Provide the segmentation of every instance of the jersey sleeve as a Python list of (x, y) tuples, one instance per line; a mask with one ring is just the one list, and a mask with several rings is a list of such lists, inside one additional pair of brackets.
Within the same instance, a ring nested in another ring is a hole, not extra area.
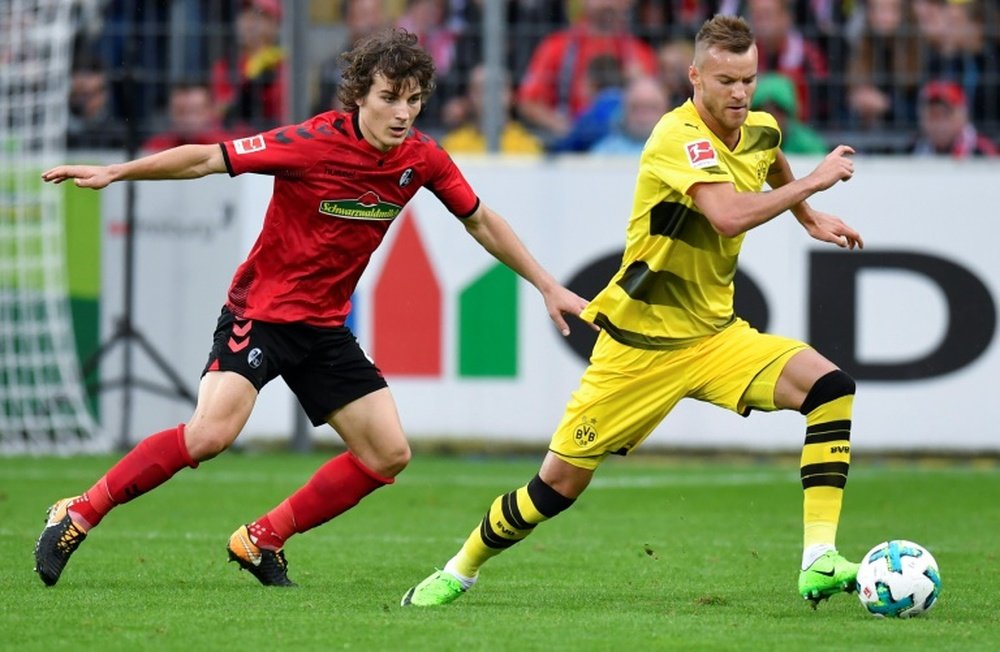
[(224, 142), (222, 146), (228, 172), (232, 176), (247, 173), (256, 173), (277, 176), (281, 176), (307, 169), (313, 165), (319, 156), (315, 149), (319, 147), (328, 147), (328, 143), (314, 137), (311, 125), (307, 123), (280, 127), (256, 135)]
[(684, 194), (696, 183), (716, 183), (723, 182), (736, 183), (733, 175), (723, 162), (711, 140), (692, 130), (668, 128), (660, 129), (652, 147), (647, 147), (645, 162), (654, 175), (666, 185)]
[(426, 145), (429, 149), (428, 157), (431, 164), (431, 177), (425, 185), (445, 206), (454, 215), (462, 219), (470, 217), (479, 207), (479, 199), (466, 179), (447, 152), (434, 142), (430, 140)]

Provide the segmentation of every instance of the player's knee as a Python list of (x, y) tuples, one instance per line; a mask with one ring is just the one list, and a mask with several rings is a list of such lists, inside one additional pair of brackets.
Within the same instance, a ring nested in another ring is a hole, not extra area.
[(555, 488), (544, 481), (537, 473), (527, 485), (527, 493), (538, 512), (548, 519), (553, 517), (566, 510), (575, 502), (575, 498), (569, 497), (561, 493)]
[(803, 414), (807, 414), (821, 405), (825, 404), (842, 397), (856, 394), (856, 384), (853, 378), (841, 369), (836, 369), (819, 378), (810, 389), (799, 410)]
[(233, 433), (224, 428), (216, 428), (192, 427), (188, 425), (185, 430), (185, 442), (190, 456), (196, 462), (201, 462), (215, 457), (230, 447), (238, 433)]
[(411, 451), (407, 443), (404, 441), (398, 444), (391, 446), (379, 451), (374, 470), (375, 472), (384, 477), (394, 477), (403, 471), (408, 464), (412, 456)]

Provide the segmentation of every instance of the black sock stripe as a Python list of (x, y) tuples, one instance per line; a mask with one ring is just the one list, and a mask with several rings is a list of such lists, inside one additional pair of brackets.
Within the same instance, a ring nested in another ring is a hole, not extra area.
[(502, 537), (493, 530), (489, 520), (488, 512), (481, 524), (480, 531), (480, 535), (483, 542), (487, 547), (495, 549), (506, 549), (513, 545), (518, 540), (513, 540)]
[(821, 462), (823, 463), (809, 464), (801, 467), (800, 475), (803, 479), (809, 476), (829, 474), (838, 474), (846, 476), (849, 471), (849, 463), (845, 462)]
[(523, 517), (517, 504), (516, 491), (504, 495), (501, 500), (501, 508), (505, 519), (515, 528), (521, 530), (529, 530), (535, 527), (535, 524), (528, 523)]
[(851, 427), (852, 423), (851, 420), (839, 420), (815, 424), (811, 425), (806, 428), (806, 443), (820, 443), (824, 442), (844, 439), (849, 440)]
[(552, 518), (572, 505), (575, 500), (566, 497), (560, 494), (547, 484), (536, 474), (528, 484), (527, 489), (528, 495), (538, 512), (547, 518)]
[(819, 486), (828, 486), (842, 489), (846, 487), (847, 479), (847, 475), (833, 474), (821, 474), (807, 477), (803, 477), (801, 481), (803, 489), (806, 489)]

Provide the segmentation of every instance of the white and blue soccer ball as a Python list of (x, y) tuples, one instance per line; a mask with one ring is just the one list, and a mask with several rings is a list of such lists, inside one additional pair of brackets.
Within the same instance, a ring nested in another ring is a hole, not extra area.
[(860, 601), (868, 612), (878, 617), (899, 618), (909, 618), (924, 613), (936, 603), (942, 588), (937, 562), (928, 550), (916, 543), (906, 540), (890, 540), (876, 545), (862, 558), (857, 577), (857, 590)]

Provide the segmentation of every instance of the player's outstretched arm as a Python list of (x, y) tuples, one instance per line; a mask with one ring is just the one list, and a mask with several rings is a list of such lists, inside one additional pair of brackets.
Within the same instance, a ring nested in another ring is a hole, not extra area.
[[(800, 223), (813, 238), (848, 249), (863, 248), (863, 241), (859, 233), (835, 216), (814, 209), (804, 200), (790, 209)], [(826, 176), (827, 180), (834, 179), (831, 184), (839, 180), (848, 180), (853, 173), (853, 165), (847, 157), (855, 151), (843, 145), (833, 150), (813, 171)], [(778, 188), (795, 180), (785, 156), (780, 152), (769, 174), (767, 181), (772, 188)]]
[(42, 180), (58, 184), (72, 178), (78, 187), (97, 189), (101, 189), (116, 181), (125, 180), (158, 180), (199, 178), (209, 174), (226, 172), (225, 162), (220, 145), (183, 145), (124, 163), (103, 166), (93, 165), (61, 165), (42, 173)]
[(549, 315), (563, 336), (569, 335), (570, 329), (563, 315), (570, 314), (579, 316), (588, 302), (558, 283), (534, 258), (502, 217), (481, 203), (476, 212), (464, 221), (464, 225), (471, 236), (491, 254), (537, 288), (542, 295)]
[[(847, 146), (841, 145), (828, 155), (821, 164), (808, 175), (800, 179), (794, 179), (782, 154), (771, 168), (768, 179), (773, 190), (766, 192), (738, 192), (731, 182), (697, 183), (687, 190), (700, 211), (709, 221), (717, 232), (727, 237), (734, 237), (771, 220), (786, 210), (795, 210), (814, 194), (827, 189), (837, 182), (849, 180), (853, 174), (853, 163), (849, 157), (855, 151)], [(782, 165), (778, 162), (783, 161), (788, 175), (783, 184), (777, 181), (779, 176), (775, 170)]]

